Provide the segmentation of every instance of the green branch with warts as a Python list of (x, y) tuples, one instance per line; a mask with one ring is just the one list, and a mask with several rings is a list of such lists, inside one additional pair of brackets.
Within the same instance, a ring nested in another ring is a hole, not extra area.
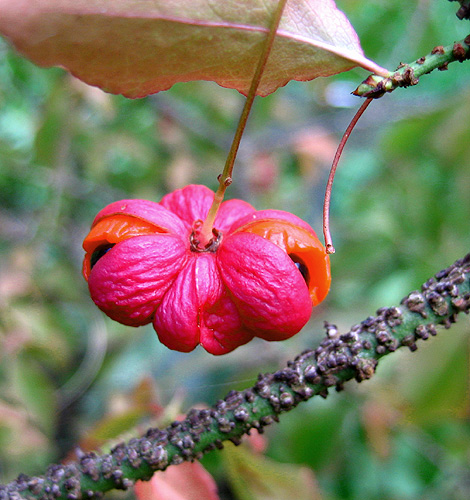
[(154, 472), (182, 462), (196, 460), (209, 451), (223, 447), (223, 441), (229, 440), (236, 444), (240, 443), (241, 437), (252, 429), (262, 431), (264, 427), (278, 420), (280, 414), (290, 411), (300, 403), (318, 395), (326, 398), (330, 388), (341, 390), (345, 382), (354, 379), (359, 382), (373, 377), (380, 358), (404, 346), (413, 351), (417, 348), (416, 342), (436, 335), (438, 324), (450, 329), (460, 312), (470, 312), (470, 254), (446, 268), (422, 285), (421, 290), (412, 292), (396, 306), (378, 309), (376, 317), (371, 316), (342, 335), (333, 324), (325, 323), (327, 335), (316, 349), (307, 350), (275, 373), (260, 374), (254, 386), (243, 391), (232, 391), (210, 409), (191, 410), (183, 421), (174, 422), (165, 429), (149, 429), (145, 435), (118, 445), (107, 454), (101, 455), (94, 453), (82, 454), (75, 462), (64, 465), (50, 465), (43, 476), (31, 477), (21, 474), (15, 481), (0, 487), (0, 500), (38, 500), (99, 498), (108, 490), (130, 488), (136, 480), (149, 480)]
[(409, 64), (400, 64), (396, 71), (392, 73), (388, 77), (384, 77), (376, 75), (371, 75), (359, 85), (353, 94), (357, 96), (371, 98), (379, 98), (399, 87), (406, 87), (416, 85), (419, 81), (420, 76), (431, 73), (434, 69), (442, 70), (447, 70), (449, 63), (456, 61), (462, 62), (470, 58), (470, 34), (465, 39), (454, 43), (445, 47), (441, 46), (434, 47), (428, 55), (424, 56)]

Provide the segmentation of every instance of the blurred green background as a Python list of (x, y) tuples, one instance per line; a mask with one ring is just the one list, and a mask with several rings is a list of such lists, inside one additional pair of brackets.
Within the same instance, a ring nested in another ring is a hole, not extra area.
[[(198, 349), (190, 354), (173, 353), (159, 344), (151, 326), (134, 329), (112, 322), (93, 305), (81, 274), (82, 242), (97, 211), (114, 200), (130, 197), (158, 200), (167, 192), (190, 183), (203, 183), (215, 189), (244, 99), (238, 93), (205, 81), (183, 84), (149, 98), (132, 101), (84, 85), (59, 69), (40, 69), (17, 55), (0, 39), (0, 480), (12, 480), (18, 473), (41, 474), (49, 462), (69, 459), (77, 446), (88, 449), (134, 435), (160, 419), (170, 418), (196, 404), (211, 404), (231, 390), (251, 386), (258, 372), (273, 371), (304, 349), (319, 344), (325, 319), (344, 330), (384, 305), (393, 305), (430, 276), (470, 251), (470, 87), (470, 63), (452, 63), (447, 71), (425, 76), (417, 87), (397, 91), (373, 103), (354, 131), (342, 158), (333, 191), (332, 228), (337, 253), (332, 257), (333, 285), (329, 296), (300, 334), (282, 344), (254, 341), (219, 359)], [(291, 497), (329, 499), (468, 499), (470, 495), (470, 452), (468, 342), (469, 318), (461, 318), (457, 326), (420, 346), (416, 353), (398, 352), (381, 361), (376, 378), (359, 386), (352, 381), (343, 392), (305, 403), (266, 432), (268, 461), (257, 456), (251, 461), (235, 454), (234, 449), (208, 455), (203, 462), (218, 480), (222, 499), (284, 498), (278, 471), (289, 471)], [(361, 101), (349, 94), (368, 75), (361, 70), (307, 83), (292, 82), (271, 96), (256, 101), (227, 196), (244, 198), (259, 209), (271, 207), (291, 211), (307, 220), (321, 233), (321, 206), (326, 176), (340, 137)], [(459, 4), (443, 1), (384, 1), (344, 0), (337, 2), (356, 28), (367, 56), (389, 69), (427, 54), (434, 45), (446, 45), (467, 35), (469, 24), (454, 17)], [(251, 468), (246, 481), (238, 481), (242, 463)], [(131, 493), (113, 493), (108, 498), (133, 498)], [(277, 486), (267, 495), (267, 483)]]

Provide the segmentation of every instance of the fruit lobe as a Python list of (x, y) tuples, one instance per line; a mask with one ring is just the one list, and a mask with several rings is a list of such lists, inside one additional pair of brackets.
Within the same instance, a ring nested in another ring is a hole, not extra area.
[(131, 326), (139, 326), (152, 322), (161, 342), (171, 349), (188, 352), (200, 344), (209, 352), (216, 355), (225, 354), (248, 342), (255, 336), (271, 341), (287, 339), (297, 333), (309, 319), (313, 307), (322, 301), (328, 293), (331, 281), (329, 259), (322, 245), (309, 225), (293, 214), (276, 210), (257, 211), (242, 199), (222, 202), (214, 224), (214, 241), (205, 249), (197, 248), (197, 231), (208, 212), (215, 194), (204, 186), (190, 185), (165, 196), (160, 203), (143, 200), (124, 200), (112, 203), (99, 212), (83, 245), (86, 252), (83, 267), (83, 274), (88, 283), (91, 296), (96, 305), (112, 319)]

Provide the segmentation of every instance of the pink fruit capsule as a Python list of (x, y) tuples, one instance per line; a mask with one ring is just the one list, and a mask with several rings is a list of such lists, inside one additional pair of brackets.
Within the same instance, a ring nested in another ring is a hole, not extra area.
[(208, 352), (217, 355), (225, 354), (246, 343), (256, 336), (270, 341), (287, 339), (296, 334), (310, 318), (312, 309), (326, 297), (331, 282), (329, 259), (323, 246), (309, 225), (293, 214), (276, 210), (257, 211), (242, 199), (222, 202), (215, 220), (212, 240), (203, 248), (199, 247), (198, 230), (206, 216), (214, 198), (214, 193), (205, 186), (190, 185), (165, 196), (160, 203), (143, 200), (124, 200), (112, 203), (98, 213), (83, 244), (86, 253), (83, 265), (83, 274), (88, 283), (91, 296), (96, 305), (111, 318), (126, 325), (139, 326), (152, 322), (160, 341), (170, 349), (189, 353), (200, 343)]

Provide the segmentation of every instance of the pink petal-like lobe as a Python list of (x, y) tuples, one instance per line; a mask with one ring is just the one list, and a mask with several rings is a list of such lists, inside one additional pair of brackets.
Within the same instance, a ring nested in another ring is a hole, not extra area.
[(176, 234), (188, 233), (191, 226), (190, 224), (186, 224), (176, 215), (158, 203), (146, 200), (133, 199), (122, 200), (111, 203), (104, 208), (98, 213), (93, 222), (92, 227), (99, 221), (104, 218), (119, 214), (132, 216), (147, 221)]
[(301, 275), (293, 262), (286, 253), (274, 244), (257, 235), (240, 232), (227, 237), (219, 249), (217, 261), (223, 279), (247, 327), (254, 330), (256, 335), (267, 340), (281, 340), (289, 338), (300, 330), (310, 318), (312, 306), (308, 289)]
[(201, 185), (189, 185), (181, 189), (176, 190), (164, 196), (159, 204), (170, 211), (191, 227), (196, 220), (204, 220), (208, 212), (214, 198), (214, 192), (205, 186)]
[[(214, 199), (214, 192), (203, 185), (190, 185), (180, 189), (176, 190), (164, 196), (161, 201), (160, 204), (176, 215), (191, 227), (195, 221), (205, 219)], [(255, 209), (247, 202), (240, 200), (229, 200), (223, 202), (219, 208), (214, 224), (215, 228), (223, 232), (227, 231), (239, 220), (255, 212)]]
[(164, 297), (155, 314), (153, 325), (161, 342), (169, 348), (175, 350), (182, 352), (190, 352), (198, 345), (199, 341), (198, 314), (198, 306), (197, 293), (195, 283), (196, 256), (192, 254), (186, 264), (181, 270), (173, 284)]
[(252, 339), (254, 334), (244, 328), (241, 318), (221, 279), (212, 253), (192, 254), (186, 265), (179, 274), (171, 288), (165, 296), (157, 310), (153, 324), (161, 342), (169, 348), (185, 352), (193, 350), (199, 343), (211, 354), (218, 355), (227, 353)]
[(200, 254), (196, 267), (196, 283), (199, 307), (200, 344), (209, 352), (216, 355), (225, 354), (250, 341), (255, 334), (244, 327), (242, 321), (234, 303), (230, 297), (221, 277), (213, 254)]
[(256, 212), (256, 210), (248, 203), (242, 200), (232, 199), (223, 202), (220, 207), (215, 220), (214, 225), (215, 227), (225, 233), (229, 233), (232, 227), (239, 227), (239, 221), (247, 217)]
[(179, 237), (168, 234), (156, 234), (147, 236), (139, 236), (124, 240), (113, 247), (94, 265), (88, 282), (91, 296), (96, 305), (113, 319), (127, 325), (134, 326), (140, 326), (151, 321), (156, 308), (186, 262), (188, 257), (187, 247)]

